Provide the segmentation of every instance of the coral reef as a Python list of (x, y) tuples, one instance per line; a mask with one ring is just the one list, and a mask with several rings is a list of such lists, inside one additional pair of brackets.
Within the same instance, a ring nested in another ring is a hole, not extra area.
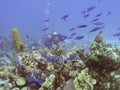
[[(90, 48), (90, 53), (85, 52), (84, 48), (79, 47), (79, 48), (74, 47), (65, 53), (63, 48), (61, 46), (53, 44), (50, 48), (37, 49), (33, 47), (30, 51), (28, 50), (24, 50), (21, 52), (15, 52), (5, 53), (7, 60), (11, 62), (13, 64), (10, 66), (5, 66), (5, 65), (0, 67), (0, 89), (5, 90), (119, 90), (120, 88), (120, 68), (119, 70), (120, 64), (120, 49), (116, 46), (114, 46), (110, 44), (106, 44), (102, 36), (101, 35), (97, 35), (95, 39), (89, 48)], [(21, 43), (20, 37), (14, 36), (19, 39), (19, 45), (18, 42), (15, 42), (17, 47), (20, 49), (20, 41)], [(5, 56), (1, 54), (1, 58)], [(16, 28), (15, 31), (17, 30)]]

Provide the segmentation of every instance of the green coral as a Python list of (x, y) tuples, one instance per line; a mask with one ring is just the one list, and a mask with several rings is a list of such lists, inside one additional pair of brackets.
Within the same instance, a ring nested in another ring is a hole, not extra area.
[(76, 77), (74, 81), (75, 89), (76, 90), (93, 90), (93, 85), (97, 84), (96, 83), (96, 80), (91, 78), (89, 74), (88, 73), (88, 68), (85, 68), (85, 69), (80, 72), (82, 73), (79, 73), (77, 77)]
[(47, 78), (46, 78), (45, 82), (42, 84), (41, 88), (38, 89), (41, 90), (46, 90), (43, 88), (48, 88), (52, 86), (54, 82), (55, 78), (55, 76), (56, 75), (52, 74)]
[(3, 76), (7, 77), (8, 76), (12, 74), (15, 67), (13, 66), (2, 66), (4, 67), (0, 67), (0, 75)]
[(16, 84), (19, 86), (23, 86), (27, 83), (26, 82), (25, 78), (21, 77), (20, 77), (16, 80)]

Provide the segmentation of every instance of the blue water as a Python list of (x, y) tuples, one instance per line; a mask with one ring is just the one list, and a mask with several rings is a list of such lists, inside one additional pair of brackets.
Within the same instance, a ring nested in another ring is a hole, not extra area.
[[(50, 28), (48, 30), (47, 32), (56, 32), (65, 35), (69, 35), (76, 31), (77, 35), (83, 35), (85, 36), (84, 40), (87, 41), (88, 39), (88, 32), (96, 26), (94, 25), (92, 25), (90, 21), (94, 19), (95, 19), (95, 15), (102, 13), (102, 14), (99, 21), (104, 22), (105, 26), (107, 26), (103, 29), (102, 36), (104, 37), (105, 41), (111, 43), (119, 45), (119, 37), (113, 37), (113, 34), (120, 32), (118, 29), (120, 26), (120, 17), (119, 19), (120, 13), (120, 1), (118, 0), (0, 0), (0, 36), (7, 35), (12, 33), (12, 28), (17, 27), (19, 31), (22, 38), (24, 38), (27, 34), (34, 36), (32, 37), (37, 37), (42, 38), (40, 37), (46, 33), (46, 32), (47, 31), (42, 31), (46, 26)], [(95, 8), (93, 11), (89, 12), (89, 16), (86, 18), (83, 17), (81, 13), (82, 11), (86, 10), (86, 9), (91, 6), (95, 6)], [(69, 31), (71, 28), (79, 26), (79, 25), (84, 24), (88, 25), (88, 27), (86, 28), (81, 29), (77, 28), (74, 31), (70, 32)], [(89, 40), (92, 41), (98, 32), (90, 33)], [(65, 15), (68, 14), (69, 16), (67, 19), (67, 21), (61, 20), (61, 17)], [(48, 23), (43, 22), (46, 18), (50, 20)], [(108, 15), (106, 15), (110, 10), (111, 14), (107, 16)]]

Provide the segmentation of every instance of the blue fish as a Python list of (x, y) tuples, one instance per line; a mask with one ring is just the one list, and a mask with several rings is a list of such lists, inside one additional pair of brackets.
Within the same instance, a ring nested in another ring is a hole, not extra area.
[(31, 85), (29, 86), (34, 87), (38, 87), (38, 84), (36, 83), (31, 83)]
[(74, 26), (73, 28), (72, 28), (69, 30), (70, 32), (76, 29), (75, 28)]
[(51, 48), (45, 41), (44, 44), (48, 49), (52, 49)]
[(77, 53), (70, 55), (70, 57), (66, 59), (71, 60), (72, 60), (78, 57), (78, 54)]
[(51, 75), (51, 72), (47, 71), (45, 72), (47, 76)]
[(57, 56), (56, 58), (55, 56), (55, 61), (59, 63), (60, 63), (61, 58), (59, 57), (61, 56)]
[(95, 9), (95, 6), (91, 6), (87, 8), (87, 12), (89, 12)]
[(76, 31), (75, 33), (73, 33), (69, 36), (73, 36), (76, 35)]
[(71, 36), (66, 39), (72, 39), (74, 37)]
[(97, 34), (102, 34), (103, 31), (102, 30)]
[(48, 19), (44, 20), (44, 22), (49, 22), (50, 20), (51, 19)]
[(82, 16), (85, 18), (89, 16), (91, 14), (86, 13)]
[(117, 37), (120, 36), (120, 32), (116, 33), (112, 35)]
[(20, 61), (19, 58), (16, 57), (15, 60), (16, 64), (19, 65), (20, 65)]
[(62, 36), (62, 40), (63, 42), (66, 38), (67, 39), (68, 36), (66, 35), (64, 36)]
[(25, 78), (28, 83), (30, 83), (34, 82), (34, 78), (28, 75), (26, 75)]
[(58, 35), (59, 41), (63, 41), (69, 36), (65, 35), (62, 35), (60, 34)]
[(28, 83), (35, 83), (39, 85), (40, 83), (41, 85), (41, 80), (36, 78), (34, 78), (28, 75), (26, 75), (25, 78)]
[(45, 58), (47, 58), (47, 55), (45, 53), (41, 53), (41, 57), (42, 56)]
[(78, 39), (83, 39), (85, 37), (83, 36), (76, 36), (75, 39), (80, 40)]
[(0, 36), (0, 41), (2, 38), (2, 36)]
[[(38, 78), (39, 75), (38, 74), (34, 69), (32, 72), (36, 79), (37, 78)], [(39, 79), (40, 79), (40, 78), (39, 77)]]
[(117, 29), (120, 30), (120, 27)]
[(70, 16), (67, 14), (65, 15), (62, 17), (61, 16), (61, 20), (67, 21), (65, 20)]
[(86, 28), (88, 26), (86, 25), (79, 25), (81, 26), (77, 26), (77, 28)]
[(119, 40), (120, 43), (120, 38), (118, 38)]
[(51, 49), (52, 45), (52, 42), (48, 40), (46, 40), (45, 39), (44, 44), (48, 49)]
[(42, 29), (42, 31), (46, 31), (50, 28), (49, 27), (45, 27), (47, 28)]
[(41, 82), (41, 80), (39, 79), (34, 79), (34, 82), (38, 84), (42, 83)]
[(7, 58), (10, 58), (10, 54), (6, 52), (4, 53)]
[(103, 25), (105, 23), (101, 22), (96, 22), (91, 24), (98, 25)]
[(97, 19), (94, 19), (90, 22), (95, 22), (99, 20), (99, 18), (95, 18)]
[(102, 28), (101, 29), (105, 28), (107, 26), (104, 25), (100, 27)]
[(47, 61), (51, 62), (54, 61), (54, 57), (52, 56), (47, 56)]
[(26, 35), (26, 38), (29, 39), (30, 37), (30, 35)]
[(93, 32), (97, 31), (101, 29), (101, 27), (96, 27), (94, 28), (90, 31), (88, 32)]
[(82, 11), (81, 14), (85, 14), (86, 12), (87, 11)]
[(98, 17), (102, 15), (102, 13), (100, 13), (95, 16), (96, 17)]
[(107, 14), (107, 16), (111, 14), (111, 12), (110, 10)]

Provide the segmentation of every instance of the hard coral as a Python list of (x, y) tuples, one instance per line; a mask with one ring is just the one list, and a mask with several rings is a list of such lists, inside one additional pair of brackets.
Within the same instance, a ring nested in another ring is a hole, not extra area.
[(104, 39), (103, 38), (99, 33), (95, 38), (94, 42), (95, 41), (98, 43), (104, 43)]
[(75, 78), (74, 82), (75, 88), (75, 90), (93, 90), (93, 85), (97, 84), (96, 83), (96, 80), (91, 78), (89, 74), (88, 73), (88, 68), (85, 68), (85, 69), (80, 72), (82, 73), (78, 73), (80, 74)]

